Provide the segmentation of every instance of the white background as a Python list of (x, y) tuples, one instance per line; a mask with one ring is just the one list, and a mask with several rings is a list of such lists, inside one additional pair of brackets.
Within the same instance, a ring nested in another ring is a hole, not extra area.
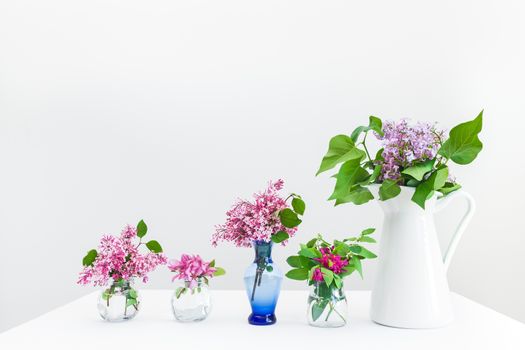
[[(334, 208), (327, 201), (333, 182), (327, 176), (313, 177), (331, 137), (365, 123), (370, 113), (388, 120), (404, 117), (439, 122), (444, 129), (475, 116), (484, 107), (483, 151), (472, 166), (452, 168), (459, 182), (478, 200), (478, 212), (460, 244), (449, 271), (450, 289), (525, 322), (525, 233), (522, 224), (523, 172), (523, 127), (525, 64), (525, 6), (519, 1), (307, 1), (303, 0), (223, 1), (0, 0), (0, 332), (94, 290), (74, 285), (84, 253), (96, 245), (102, 233), (118, 233), (125, 224), (144, 219), (150, 226), (149, 236), (159, 240), (171, 257), (190, 251), (218, 261), (229, 273), (213, 281), (214, 288), (242, 288), (242, 272), (252, 259), (252, 251), (223, 245), (214, 249), (208, 243), (215, 224), (222, 222), (232, 201), (263, 188), (269, 179), (285, 178), (286, 190), (301, 193), (308, 203), (307, 214), (298, 236), (288, 247), (275, 249), (275, 258), (285, 270), (284, 258), (295, 251), (298, 243), (321, 231), (329, 238), (345, 236), (370, 226), (381, 227), (382, 213), (375, 202), (359, 207), (347, 205)], [(457, 202), (437, 217), (441, 240), (444, 245), (466, 205)], [(347, 289), (371, 289), (377, 262), (366, 264), (364, 282), (354, 276), (346, 283)], [(169, 273), (165, 269), (155, 272), (146, 288), (170, 288)], [(305, 288), (300, 282), (285, 281), (285, 288)]]

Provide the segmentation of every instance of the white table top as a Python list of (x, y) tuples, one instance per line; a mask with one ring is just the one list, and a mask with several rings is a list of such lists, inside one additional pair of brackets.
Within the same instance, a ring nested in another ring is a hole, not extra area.
[(368, 314), (370, 295), (369, 291), (354, 291), (347, 293), (349, 304), (349, 323), (345, 328), (323, 329), (308, 326), (306, 322), (306, 291), (282, 291), (276, 312), (278, 323), (272, 326), (250, 326), (246, 320), (250, 310), (245, 291), (213, 291), (214, 309), (207, 320), (197, 323), (179, 323), (172, 317), (170, 301), (172, 290), (141, 290), (141, 310), (134, 320), (118, 323), (107, 323), (100, 318), (96, 306), (97, 293), (93, 293), (19, 326), (0, 334), (0, 349), (38, 348), (43, 349), (147, 349), (226, 349), (230, 350), (285, 349), (328, 349), (445, 349), (525, 349), (525, 325), (454, 293), (452, 297), (456, 312), (456, 321), (448, 327), (430, 330), (411, 330), (391, 328), (378, 325), (370, 321)]

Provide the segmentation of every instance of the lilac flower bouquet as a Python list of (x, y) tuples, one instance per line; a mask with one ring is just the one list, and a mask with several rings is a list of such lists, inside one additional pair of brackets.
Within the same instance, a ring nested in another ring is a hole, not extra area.
[(168, 268), (175, 273), (171, 281), (179, 280), (179, 284), (174, 293), (171, 300), (172, 306), (172, 310), (176, 320), (183, 322), (190, 322), (201, 321), (207, 318), (212, 309), (211, 298), (209, 291), (209, 279), (218, 276), (225, 275), (225, 269), (215, 266), (215, 260), (209, 261), (205, 261), (198, 255), (182, 254), (180, 260), (174, 260), (168, 264)]
[(195, 288), (199, 288), (202, 283), (209, 284), (209, 278), (220, 276), (225, 274), (225, 270), (223, 268), (215, 266), (215, 260), (208, 262), (204, 261), (199, 255), (182, 254), (180, 260), (173, 260), (168, 265), (169, 270), (175, 273), (171, 281), (180, 280), (184, 282), (184, 286), (177, 288), (176, 293), (176, 298), (178, 298), (189, 290), (194, 293)]
[[(317, 174), (327, 171), (342, 163), (338, 171), (334, 176), (336, 180), (335, 188), (329, 200), (335, 200), (335, 205), (346, 203), (363, 204), (375, 198), (367, 187), (372, 184), (379, 184), (379, 200), (386, 200), (396, 197), (401, 191), (400, 185), (416, 188), (411, 200), (424, 209), (426, 201), (437, 191), (444, 196), (462, 187), (449, 175), (449, 161), (462, 165), (471, 163), (477, 156), (483, 146), (478, 136), (482, 128), (483, 110), (475, 119), (458, 125), (451, 129), (448, 137), (433, 124), (424, 123), (410, 124), (407, 120), (383, 123), (378, 117), (370, 116), (368, 126), (359, 126), (349, 135), (337, 135), (331, 139), (328, 150), (322, 161)], [(366, 142), (370, 132), (381, 142), (382, 146), (372, 158)]]
[[(128, 226), (121, 232), (120, 236), (104, 235), (101, 240), (97, 249), (90, 250), (83, 259), (83, 267), (78, 280), (78, 284), (85, 285), (92, 284), (96, 286), (110, 286), (103, 290), (99, 304), (99, 312), (104, 319), (111, 321), (119, 321), (132, 318), (139, 309), (138, 293), (132, 286), (134, 278), (140, 278), (143, 282), (147, 282), (149, 273), (153, 271), (156, 267), (167, 263), (167, 257), (163, 254), (161, 245), (155, 240), (151, 240), (145, 243), (141, 241), (147, 232), (147, 226), (142, 219), (136, 227)], [(142, 246), (146, 246), (150, 252), (144, 254), (138, 249)], [(134, 242), (138, 238), (138, 243)], [(112, 299), (116, 300), (110, 303)]]

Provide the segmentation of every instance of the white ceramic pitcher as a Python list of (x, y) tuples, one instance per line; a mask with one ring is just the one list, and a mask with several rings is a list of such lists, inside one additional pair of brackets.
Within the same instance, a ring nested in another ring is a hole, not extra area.
[[(395, 198), (379, 202), (385, 214), (378, 257), (379, 268), (372, 294), (371, 307), (371, 319), (377, 323), (388, 326), (404, 328), (435, 328), (445, 326), (453, 320), (453, 314), (446, 272), (457, 245), (475, 210), (475, 203), (472, 197), (462, 190), (456, 191), (441, 199), (435, 195), (426, 202), (425, 211), (411, 200), (415, 188), (403, 187), (401, 193)], [(468, 209), (459, 224), (443, 257), (442, 256), (434, 224), (434, 214), (448, 205), (453, 198), (464, 197), (468, 203)]]

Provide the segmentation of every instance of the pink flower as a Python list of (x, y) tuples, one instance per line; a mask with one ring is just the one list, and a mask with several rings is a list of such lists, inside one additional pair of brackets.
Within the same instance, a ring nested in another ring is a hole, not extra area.
[(317, 281), (318, 282), (323, 281), (323, 275), (320, 269), (321, 268), (316, 268), (313, 273), (312, 278), (313, 281)]
[(280, 231), (287, 232), (291, 238), (296, 232), (298, 228), (287, 228), (282, 225), (277, 213), (288, 206), (284, 198), (280, 196), (278, 192), (284, 187), (284, 181), (280, 179), (275, 182), (270, 182), (267, 189), (262, 192), (254, 194), (254, 201), (238, 200), (226, 214), (227, 219), (225, 224), (216, 226), (216, 230), (212, 237), (212, 245), (216, 247), (219, 241), (228, 241), (232, 242), (239, 247), (251, 247), (253, 241), (262, 241), (269, 242), (272, 235)]
[(174, 260), (168, 264), (168, 268), (175, 274), (171, 280), (179, 279), (189, 283), (189, 288), (194, 288), (198, 284), (198, 279), (203, 278), (211, 278), (216, 270), (215, 268), (210, 266), (211, 262), (206, 262), (198, 255), (194, 255), (182, 254), (181, 259), (179, 260)]
[(147, 282), (148, 278), (148, 273), (152, 272), (159, 265), (167, 264), (167, 257), (161, 253), (155, 253), (149, 252), (145, 254), (141, 254), (138, 249), (141, 244), (134, 244), (133, 241), (136, 237), (136, 228), (128, 225), (122, 232), (119, 237), (108, 235), (104, 235), (101, 240), (97, 252), (97, 256), (92, 265), (84, 267), (79, 276), (78, 284), (86, 285), (92, 283), (96, 286), (103, 286), (107, 284), (110, 279), (117, 280), (121, 279), (128, 280), (136, 277), (142, 278), (143, 282)]

